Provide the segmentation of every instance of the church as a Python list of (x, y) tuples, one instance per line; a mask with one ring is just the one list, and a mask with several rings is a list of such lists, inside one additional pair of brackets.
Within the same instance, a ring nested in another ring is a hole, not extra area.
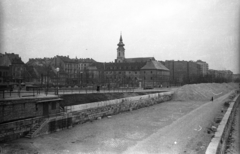
[(120, 87), (138, 87), (145, 88), (152, 87), (150, 88), (165, 86), (169, 86), (169, 69), (165, 67), (162, 63), (156, 61), (154, 57), (127, 58), (125, 58), (125, 50), (122, 35), (120, 35), (120, 39), (118, 44), (117, 53), (117, 57), (114, 63), (94, 63), (88, 67), (88, 79), (90, 84), (110, 85)]
[(123, 63), (123, 62), (127, 63), (142, 62), (146, 62), (150, 60), (155, 60), (155, 58), (153, 57), (149, 57), (133, 58), (125, 58), (125, 50), (124, 46), (125, 46), (123, 42), (122, 35), (120, 35), (120, 40), (118, 44), (116, 45), (118, 45), (117, 52), (117, 59), (115, 59), (115, 62), (118, 63)]

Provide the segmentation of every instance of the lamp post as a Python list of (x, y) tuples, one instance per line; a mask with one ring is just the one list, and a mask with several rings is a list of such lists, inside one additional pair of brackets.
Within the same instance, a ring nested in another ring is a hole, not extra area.
[(145, 70), (144, 73), (144, 83), (143, 90), (145, 87)]
[(83, 72), (80, 71), (80, 87), (82, 87), (82, 76)]
[(56, 67), (57, 75), (57, 88), (56, 95), (58, 95), (58, 86), (59, 74), (59, 70), (61, 69), (57, 68)]

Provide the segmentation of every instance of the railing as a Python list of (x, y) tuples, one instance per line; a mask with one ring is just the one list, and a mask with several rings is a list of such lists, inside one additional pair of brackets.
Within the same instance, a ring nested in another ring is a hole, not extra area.
[(122, 87), (106, 88), (108, 87), (100, 88), (98, 91), (97, 88), (93, 86), (94, 87), (72, 88), (66, 88), (68, 87), (62, 88), (58, 88), (58, 89), (53, 87), (51, 88), (32, 88), (28, 90), (22, 89), (12, 89), (14, 90), (4, 89), (0, 90), (0, 99), (11, 98), (30, 97), (46, 96), (51, 95), (73, 94), (82, 93), (80, 94), (95, 93), (100, 93), (121, 92), (134, 92), (135, 87)]

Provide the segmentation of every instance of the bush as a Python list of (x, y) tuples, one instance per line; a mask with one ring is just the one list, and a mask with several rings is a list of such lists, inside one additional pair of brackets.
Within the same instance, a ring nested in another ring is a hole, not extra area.
[(223, 106), (228, 108), (230, 104), (230, 102), (226, 102), (223, 104), (225, 105)]

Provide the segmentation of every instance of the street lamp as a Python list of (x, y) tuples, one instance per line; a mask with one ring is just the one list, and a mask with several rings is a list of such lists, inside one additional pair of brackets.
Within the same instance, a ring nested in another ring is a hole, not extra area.
[(80, 87), (82, 87), (82, 76), (83, 72), (80, 71)]
[(57, 77), (57, 89), (56, 93), (58, 96), (58, 86), (59, 74), (59, 70), (61, 69), (57, 68), (56, 67)]

